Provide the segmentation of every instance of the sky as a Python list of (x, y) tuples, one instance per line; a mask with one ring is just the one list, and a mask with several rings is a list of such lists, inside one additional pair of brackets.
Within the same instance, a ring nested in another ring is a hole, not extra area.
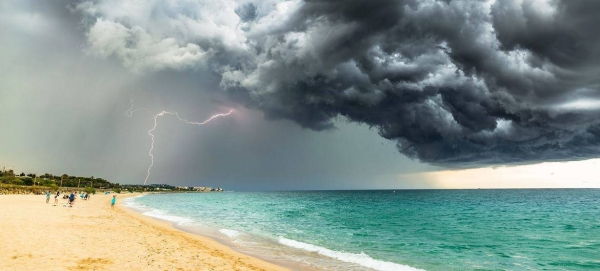
[[(336, 1), (166, 0), (29, 1), (8, 0), (0, 2), (0, 166), (17, 171), (94, 176), (121, 183), (143, 183), (150, 163), (151, 130), (156, 114), (166, 109), (188, 120), (201, 122), (213, 115), (235, 109), (234, 113), (201, 126), (188, 125), (169, 115), (158, 117), (155, 131), (154, 162), (147, 183), (223, 187), (229, 190), (473, 188), (546, 187), (600, 187), (595, 170), (600, 152), (600, 36), (596, 27), (600, 22), (594, 11), (600, 7), (596, 1), (516, 0), (499, 1), (417, 0)], [(132, 107), (137, 110), (130, 117), (125, 113)]]

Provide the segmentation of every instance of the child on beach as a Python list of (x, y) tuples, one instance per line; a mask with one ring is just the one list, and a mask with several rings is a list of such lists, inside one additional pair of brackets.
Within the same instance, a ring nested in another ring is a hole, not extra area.
[(55, 197), (54, 206), (58, 206), (59, 197), (60, 193), (60, 191), (57, 191)]
[(51, 194), (50, 191), (47, 191), (46, 194), (46, 202), (48, 205), (50, 198)]
[(114, 209), (114, 206), (116, 202), (116, 195), (113, 195), (113, 197), (111, 201), (111, 209)]

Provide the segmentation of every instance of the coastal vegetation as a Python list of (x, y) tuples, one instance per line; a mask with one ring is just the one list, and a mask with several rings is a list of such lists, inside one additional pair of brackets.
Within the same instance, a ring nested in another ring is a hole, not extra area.
[(118, 183), (113, 183), (101, 178), (90, 177), (72, 176), (66, 174), (56, 175), (46, 173), (42, 175), (21, 173), (17, 174), (12, 170), (2, 170), (0, 173), (0, 194), (16, 193), (21, 194), (39, 194), (49, 190), (54, 191), (58, 190), (75, 188), (83, 191), (89, 194), (94, 194), (98, 191), (112, 191), (116, 193), (126, 192), (219, 192), (224, 190), (221, 188), (214, 188), (203, 186), (198, 187), (184, 186), (174, 186), (166, 184), (132, 185), (122, 185)]
[(32, 193), (37, 194), (49, 190), (55, 191), (64, 188), (76, 188), (84, 190), (87, 193), (94, 194), (96, 189), (107, 190), (120, 190), (120, 183), (112, 183), (102, 178), (74, 176), (66, 175), (68, 174), (57, 175), (46, 173), (42, 175), (39, 175), (31, 173), (27, 174), (23, 172), (19, 174), (16, 173), (12, 170), (2, 170), (0, 173), (0, 193), (15, 193), (24, 194)]

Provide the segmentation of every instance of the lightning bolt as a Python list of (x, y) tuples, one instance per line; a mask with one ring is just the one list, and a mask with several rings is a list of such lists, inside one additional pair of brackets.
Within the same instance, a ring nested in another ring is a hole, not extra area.
[[(158, 125), (158, 118), (165, 115), (172, 115), (176, 116), (178, 120), (186, 123), (192, 125), (203, 125), (217, 118), (227, 116), (233, 113), (235, 111), (232, 109), (228, 112), (214, 115), (202, 122), (196, 122), (190, 121), (186, 119), (181, 118), (177, 112), (162, 111), (154, 116), (154, 126), (147, 132), (151, 137), (151, 146), (148, 154), (151, 158), (151, 162), (147, 170), (147, 176), (145, 177), (144, 184), (145, 186), (150, 176), (151, 170), (153, 166), (154, 162), (154, 157), (153, 152), (155, 140), (155, 136), (153, 133), (156, 129)], [(131, 99), (130, 102), (131, 106), (126, 113), (127, 116), (132, 116), (134, 112), (141, 110), (145, 110), (151, 112), (146, 108), (134, 109), (134, 99)]]
[(142, 110), (145, 110), (150, 113), (150, 112), (146, 107), (135, 109), (134, 108), (134, 101), (135, 101), (132, 97), (130, 100), (131, 107), (127, 110), (126, 114), (129, 118), (130, 117), (132, 116), (134, 112)]

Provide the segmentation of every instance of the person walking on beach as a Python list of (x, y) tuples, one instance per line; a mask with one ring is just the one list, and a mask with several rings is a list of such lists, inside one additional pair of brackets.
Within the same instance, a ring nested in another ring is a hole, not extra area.
[(47, 191), (46, 194), (46, 203), (48, 204), (49, 203), (51, 194), (50, 191)]
[(111, 209), (114, 209), (114, 205), (116, 204), (116, 195), (113, 195), (113, 197), (111, 201)]
[(54, 206), (58, 206), (59, 197), (60, 193), (60, 191), (57, 191), (55, 197)]
[(70, 196), (69, 197), (69, 207), (73, 207), (72, 206), (75, 200), (75, 196), (74, 192), (71, 192)]

